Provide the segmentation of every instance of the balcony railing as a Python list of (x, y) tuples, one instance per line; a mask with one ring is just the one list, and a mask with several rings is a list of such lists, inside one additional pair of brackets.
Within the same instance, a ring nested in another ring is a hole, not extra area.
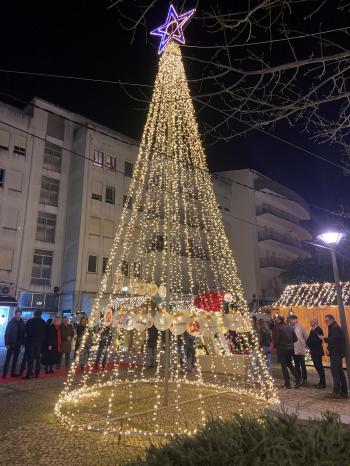
[(299, 225), (300, 223), (298, 217), (295, 216), (281, 209), (271, 206), (273, 205), (267, 204), (263, 204), (265, 205), (259, 206), (257, 207), (256, 212), (257, 215), (260, 215), (268, 213), (278, 217)]
[(260, 258), (260, 268), (266, 268), (271, 267), (283, 269), (286, 269), (290, 263), (290, 262), (285, 259), (280, 258), (271, 256), (270, 257), (266, 257)]
[(258, 232), (258, 241), (273, 240), (283, 243), (302, 249), (302, 245), (300, 241), (297, 239), (289, 235), (281, 233), (279, 233), (273, 230), (266, 230)]

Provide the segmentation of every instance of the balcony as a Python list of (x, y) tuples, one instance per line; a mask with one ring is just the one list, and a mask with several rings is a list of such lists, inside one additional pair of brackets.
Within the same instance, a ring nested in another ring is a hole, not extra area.
[(275, 268), (283, 270), (287, 268), (290, 263), (288, 260), (276, 257), (270, 256), (268, 257), (264, 257), (260, 258), (260, 268)]
[(258, 241), (264, 241), (271, 240), (286, 244), (295, 247), (299, 249), (302, 249), (302, 245), (300, 241), (297, 239), (287, 234), (279, 233), (273, 230), (266, 230), (258, 232)]
[(257, 207), (256, 211), (256, 215), (270, 214), (288, 221), (298, 225), (300, 224), (298, 217), (295, 216), (281, 209), (274, 207), (273, 206), (268, 204), (263, 204), (265, 205), (259, 206)]

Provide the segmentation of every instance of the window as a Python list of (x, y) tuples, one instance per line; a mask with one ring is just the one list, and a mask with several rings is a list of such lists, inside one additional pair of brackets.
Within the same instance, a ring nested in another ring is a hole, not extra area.
[(25, 136), (19, 135), (15, 135), (14, 147), (13, 152), (18, 155), (25, 156), (26, 152), (26, 143), (27, 141)]
[(53, 256), (53, 252), (51, 251), (35, 249), (34, 254), (32, 271), (31, 284), (40, 285), (51, 286), (51, 277)]
[(137, 278), (141, 278), (141, 263), (139, 262), (134, 262), (133, 267), (133, 277)]
[[(132, 209), (132, 198), (129, 198), (127, 207), (128, 209)], [(124, 195), (123, 200), (123, 208), (126, 205), (128, 197), (127, 195)]]
[(0, 129), (0, 148), (8, 150), (9, 146), (10, 137), (10, 133), (7, 131)]
[(108, 261), (109, 258), (107, 257), (103, 257), (102, 272), (103, 273), (105, 273), (107, 267)]
[(60, 116), (52, 114), (53, 113), (48, 113), (47, 130), (47, 135), (59, 140), (63, 141), (64, 139), (64, 118)]
[(43, 176), (42, 178), (40, 196), (40, 204), (47, 204), (53, 206), (58, 206), (59, 188), (59, 181), (55, 179)]
[(55, 235), (56, 219), (57, 219), (56, 215), (44, 212), (39, 212), (38, 215), (37, 227), (36, 238), (37, 240), (42, 241), (53, 243), (55, 242)]
[(101, 235), (100, 234), (101, 219), (97, 217), (90, 217), (89, 224), (89, 234), (97, 236)]
[(106, 186), (105, 198), (105, 202), (111, 204), (115, 204), (115, 188), (110, 186)]
[(6, 229), (12, 230), (16, 231), (18, 226), (18, 210), (12, 206), (9, 206), (6, 210), (6, 215), (4, 215), (3, 223), (3, 227)]
[(21, 192), (22, 190), (23, 175), (20, 171), (9, 170), (7, 173), (7, 188), (14, 191)]
[(92, 199), (99, 201), (102, 201), (102, 190), (103, 188), (102, 183), (94, 180), (92, 182)]
[(88, 258), (88, 272), (91, 273), (96, 273), (97, 271), (97, 256), (93, 255), (89, 255)]
[(103, 152), (99, 150), (95, 150), (94, 153), (94, 165), (96, 166), (103, 167), (104, 152), (103, 154)]
[(45, 145), (44, 153), (43, 168), (54, 171), (55, 172), (61, 173), (62, 150), (63, 149), (59, 146), (46, 142)]
[(11, 271), (12, 269), (13, 255), (13, 251), (12, 249), (0, 248), (0, 270)]
[(5, 169), (0, 168), (0, 187), (4, 187), (5, 175)]
[(116, 171), (117, 164), (115, 163), (117, 162), (116, 157), (115, 157), (111, 155), (106, 155), (106, 167), (110, 170)]
[(124, 260), (122, 262), (121, 268), (121, 272), (125, 277), (129, 277), (129, 265), (128, 261)]
[(153, 236), (153, 239), (150, 239), (147, 244), (147, 251), (156, 251), (161, 252), (164, 250), (165, 244), (165, 240), (163, 236), (161, 235), (157, 234)]
[(124, 166), (124, 175), (130, 177), (134, 176), (133, 175), (133, 170), (134, 166), (132, 162), (125, 161)]

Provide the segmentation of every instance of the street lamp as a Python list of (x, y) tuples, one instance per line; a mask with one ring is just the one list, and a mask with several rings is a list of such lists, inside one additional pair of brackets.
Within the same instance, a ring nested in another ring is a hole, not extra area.
[(317, 236), (318, 239), (322, 242), (330, 249), (331, 253), (334, 277), (335, 284), (337, 296), (337, 301), (339, 312), (341, 326), (343, 330), (345, 338), (345, 346), (346, 344), (345, 352), (346, 366), (347, 370), (348, 382), (350, 385), (350, 352), (349, 335), (346, 316), (342, 295), (342, 291), (339, 279), (339, 275), (335, 251), (335, 249), (341, 240), (345, 235), (344, 233), (334, 230), (330, 230), (332, 231), (327, 231)]

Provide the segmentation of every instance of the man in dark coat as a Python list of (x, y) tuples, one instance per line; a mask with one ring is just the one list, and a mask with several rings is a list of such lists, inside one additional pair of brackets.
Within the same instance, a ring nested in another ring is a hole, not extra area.
[(17, 377), (16, 371), (16, 367), (18, 358), (21, 348), (24, 343), (25, 327), (23, 319), (21, 317), (21, 311), (17, 310), (14, 317), (8, 323), (6, 327), (5, 334), (5, 345), (7, 349), (6, 360), (3, 369), (3, 378), (6, 378), (9, 366), (12, 358), (11, 377)]
[(297, 337), (292, 327), (286, 324), (282, 315), (277, 315), (272, 333), (273, 344), (276, 349), (279, 362), (280, 362), (284, 379), (284, 383), (283, 387), (289, 389), (291, 388), (288, 370), (289, 369), (295, 379), (295, 388), (299, 388), (302, 383), (293, 365), (292, 360), (294, 353), (294, 344), (297, 340)]
[(325, 389), (326, 385), (325, 371), (323, 366), (322, 357), (324, 354), (322, 342), (318, 335), (323, 336), (323, 331), (320, 327), (317, 319), (314, 319), (309, 322), (312, 328), (310, 332), (309, 336), (307, 340), (307, 345), (310, 351), (311, 358), (313, 362), (315, 368), (318, 374), (320, 379), (319, 384), (315, 385), (316, 389), (317, 388)]
[(326, 337), (319, 335), (319, 339), (325, 341), (328, 345), (328, 350), (330, 358), (330, 363), (334, 386), (332, 395), (335, 399), (341, 397), (348, 398), (348, 387), (347, 382), (342, 365), (344, 354), (345, 356), (345, 337), (342, 329), (335, 320), (333, 315), (329, 314), (325, 316), (325, 321), (328, 327), (328, 337)]
[(41, 349), (45, 334), (45, 321), (41, 317), (42, 312), (39, 310), (34, 311), (34, 317), (28, 320), (25, 326), (25, 350), (27, 354), (28, 367), (26, 376), (24, 378), (30, 379), (33, 375), (33, 370), (34, 362), (35, 360), (35, 377), (37, 378), (40, 372), (41, 354)]

